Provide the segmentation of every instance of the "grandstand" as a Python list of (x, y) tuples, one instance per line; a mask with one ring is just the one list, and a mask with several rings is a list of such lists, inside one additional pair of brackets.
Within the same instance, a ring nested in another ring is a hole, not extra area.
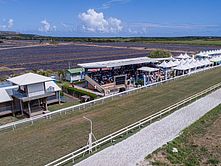
[(212, 51), (203, 52), (203, 54), (209, 56), (199, 57), (200, 53), (195, 56), (191, 56), (186, 53), (173, 58), (153, 58), (143, 57), (117, 60), (88, 63), (79, 64), (77, 65), (85, 70), (85, 78), (86, 84), (85, 88), (102, 93), (102, 94), (107, 95), (116, 93), (141, 86), (160, 81), (175, 77), (181, 75), (189, 73), (194, 72), (199, 69), (210, 67), (214, 65), (219, 65), (221, 61), (220, 50), (210, 50)]

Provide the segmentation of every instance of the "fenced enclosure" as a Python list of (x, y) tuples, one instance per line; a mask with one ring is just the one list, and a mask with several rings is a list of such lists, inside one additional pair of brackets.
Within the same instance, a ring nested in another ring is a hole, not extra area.
[[(26, 125), (33, 125), (36, 121), (40, 120), (44, 120), (50, 119), (56, 116), (60, 116), (61, 115), (66, 114), (69, 112), (76, 111), (91, 107), (92, 106), (98, 104), (102, 104), (107, 101), (110, 100), (116, 99), (118, 97), (124, 96), (129, 94), (139, 92), (140, 90), (156, 86), (158, 86), (163, 83), (170, 81), (177, 80), (177, 79), (189, 76), (190, 74), (184, 74), (186, 75), (179, 76), (165, 80), (147, 85), (119, 93), (107, 96), (94, 100), (84, 103), (83, 103), (73, 106), (57, 110), (53, 112), (48, 113), (33, 117), (26, 119), (21, 120), (3, 125), (0, 126), (0, 131), (9, 130), (11, 129), (14, 130), (19, 127)], [(190, 73), (193, 74), (200, 72), (201, 72), (215, 68), (221, 66), (213, 66), (215, 67), (211, 67), (199, 70), (196, 72)]]
[(178, 109), (183, 106), (188, 104), (205, 95), (221, 87), (221, 82), (217, 84), (212, 86), (204, 90), (189, 97), (170, 106), (162, 110), (132, 124), (119, 130), (104, 137), (96, 141), (94, 141), (92, 147), (90, 147), (87, 145), (79, 149), (60, 158), (46, 165), (47, 166), (57, 166), (69, 164), (74, 164), (76, 160), (77, 159), (82, 158), (87, 154), (88, 154), (92, 151), (96, 152), (96, 150), (109, 143), (113, 143), (118, 137), (123, 137), (127, 135), (130, 132), (134, 130), (142, 128), (144, 126), (149, 124), (155, 120), (156, 120)]

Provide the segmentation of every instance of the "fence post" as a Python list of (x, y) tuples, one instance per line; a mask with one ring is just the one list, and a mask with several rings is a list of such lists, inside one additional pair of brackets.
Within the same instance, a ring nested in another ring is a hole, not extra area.
[(75, 164), (74, 155), (73, 153), (72, 158), (73, 156), (72, 160), (72, 164)]

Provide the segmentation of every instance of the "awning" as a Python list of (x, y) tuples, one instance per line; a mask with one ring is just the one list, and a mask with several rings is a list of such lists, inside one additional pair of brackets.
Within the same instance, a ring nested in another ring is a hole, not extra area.
[(148, 72), (155, 72), (160, 70), (156, 68), (146, 67), (142, 67), (137, 70)]

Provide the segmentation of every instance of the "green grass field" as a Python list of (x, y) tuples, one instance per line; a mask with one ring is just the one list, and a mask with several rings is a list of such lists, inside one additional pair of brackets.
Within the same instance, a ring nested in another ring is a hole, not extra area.
[(88, 121), (84, 120), (82, 116), (86, 116), (92, 119), (94, 123), (94, 133), (97, 138), (98, 139), (104, 136), (122, 128), (134, 122), (150, 115), (183, 99), (207, 88), (221, 81), (221, 68), (217, 68), (212, 70), (195, 74), (191, 76), (174, 81), (163, 84), (159, 86), (140, 91), (126, 96), (120, 97), (111, 101), (92, 107), (88, 109), (70, 113), (61, 117), (53, 118), (49, 120), (40, 121), (32, 126), (28, 126), (11, 131), (0, 133), (0, 157), (1, 165), (42, 165), (54, 160), (83, 146), (86, 145), (87, 139), (87, 135), (89, 131), (89, 125)]
[[(213, 109), (193, 124), (189, 127), (185, 129), (181, 135), (172, 141), (168, 144), (157, 150), (152, 154), (146, 157), (150, 162), (151, 160), (153, 165), (165, 166), (174, 165), (186, 165), (190, 166), (211, 165), (218, 166), (221, 162), (220, 138), (221, 130), (221, 105), (220, 105)], [(175, 146), (178, 150), (178, 153), (173, 153), (172, 150)]]

